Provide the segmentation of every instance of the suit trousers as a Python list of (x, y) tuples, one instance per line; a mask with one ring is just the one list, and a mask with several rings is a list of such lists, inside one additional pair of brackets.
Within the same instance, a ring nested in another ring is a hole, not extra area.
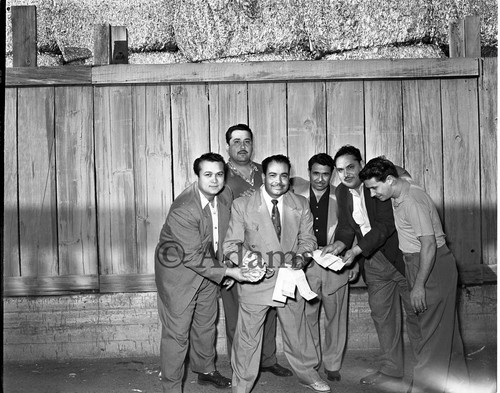
[(218, 313), (218, 289), (217, 285), (205, 278), (186, 310), (178, 314), (173, 313), (158, 295), (158, 305), (159, 315), (162, 327), (160, 354), (163, 393), (182, 393), (182, 379), (184, 375), (184, 364), (189, 347), (189, 358), (192, 371), (198, 373), (207, 373), (215, 370), (215, 360), (216, 320)]
[(378, 370), (387, 375), (395, 377), (402, 377), (404, 372), (403, 334), (402, 329), (402, 302), (406, 313), (406, 320), (408, 336), (413, 350), (420, 345), (421, 336), (417, 318), (411, 307), (407, 280), (390, 262), (379, 250), (370, 258), (364, 261), (365, 276), (368, 292), (368, 301), (379, 340), (381, 352), (381, 364)]
[[(232, 383), (232, 393), (247, 393), (251, 391), (258, 376), (264, 326), (266, 315), (270, 306), (266, 305), (257, 305), (240, 302), (237, 325), (232, 350), (232, 366), (233, 370)], [(314, 368), (317, 362), (317, 356), (310, 330), (306, 323), (304, 311), (304, 299), (297, 294), (297, 300), (288, 299), (285, 307), (277, 307), (277, 313), (281, 328), (285, 355), (292, 369), (302, 384), (311, 384), (321, 379), (318, 373)]]
[[(414, 379), (412, 392), (439, 393), (446, 391), (454, 392), (458, 391), (463, 392), (468, 391), (469, 377), (465, 360), (463, 344), (459, 328), (456, 307), (456, 295), (458, 274), (455, 259), (448, 247), (445, 245), (437, 249), (435, 262), (425, 285), (427, 307), (426, 311), (418, 315), (418, 324), (423, 339), (420, 346), (415, 350), (417, 363), (414, 369)], [(404, 255), (405, 264), (409, 286), (413, 286), (418, 271), (420, 260), (419, 253)]]
[[(326, 286), (326, 275), (338, 274), (323, 268), (314, 262), (308, 267), (306, 274), (311, 290), (319, 295), (318, 297), (306, 303), (305, 308), (306, 319), (311, 332), (318, 355), (318, 361), (316, 369), (320, 368), (322, 362), (326, 370), (331, 371), (337, 371), (341, 369), (342, 361), (347, 339), (348, 290), (349, 286), (346, 284), (337, 289), (334, 293), (331, 293), (332, 289)], [(321, 344), (320, 325), (319, 320), (321, 304), (323, 305), (324, 319), (324, 334), (323, 347)]]
[[(231, 350), (237, 323), (238, 315), (238, 309), (239, 305), (237, 283), (228, 290), (224, 288), (221, 289), (221, 295), (224, 309), (226, 330), (228, 356), (231, 358)], [(277, 313), (276, 308), (272, 307), (268, 310), (264, 325), (263, 341), (261, 359), (261, 367), (269, 367), (274, 365), (277, 363), (276, 352), (276, 329)]]

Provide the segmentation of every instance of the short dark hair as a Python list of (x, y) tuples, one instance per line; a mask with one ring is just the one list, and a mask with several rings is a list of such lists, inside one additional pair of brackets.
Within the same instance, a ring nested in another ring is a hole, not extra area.
[(330, 167), (330, 169), (333, 173), (335, 166), (335, 164), (332, 158), (329, 154), (323, 153), (318, 153), (310, 158), (308, 162), (308, 170), (311, 171), (313, 164), (317, 164)]
[(202, 155), (196, 159), (195, 160), (193, 164), (193, 169), (196, 175), (199, 176), (200, 168), (201, 170), (200, 166), (203, 161), (216, 162), (221, 162), (223, 165), (224, 174), (226, 169), (224, 158), (221, 155), (217, 153), (210, 152)]
[(229, 127), (225, 134), (226, 142), (229, 146), (230, 141), (233, 131), (240, 130), (249, 132), (251, 140), (253, 141), (253, 134), (249, 126), (245, 124), (240, 123)]
[(391, 175), (396, 178), (400, 177), (394, 164), (383, 156), (379, 156), (370, 160), (360, 172), (359, 175), (360, 180), (363, 181), (373, 178), (377, 181), (385, 182), (388, 176)]
[(338, 150), (333, 159), (335, 165), (338, 158), (345, 155), (350, 155), (354, 157), (357, 162), (361, 163), (362, 159), (361, 153), (359, 149), (351, 145), (344, 145)]
[(275, 162), (284, 164), (288, 165), (288, 172), (290, 173), (291, 168), (291, 164), (289, 159), (288, 157), (281, 154), (270, 156), (269, 156), (262, 161), (262, 167), (264, 175), (268, 174), (267, 173), (267, 169), (269, 165), (271, 162)]

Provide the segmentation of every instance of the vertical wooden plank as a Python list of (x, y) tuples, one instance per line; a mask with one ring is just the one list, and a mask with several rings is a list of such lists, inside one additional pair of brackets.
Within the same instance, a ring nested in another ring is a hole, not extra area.
[(92, 86), (66, 86), (55, 88), (55, 122), (57, 177), (58, 231), (60, 274), (83, 275), (98, 274), (95, 192), (93, 126)]
[(481, 192), (479, 158), (481, 153), (479, 149), (479, 137), (477, 83), (477, 79), (447, 79), (441, 81), (442, 110), (443, 124), (443, 145), (444, 211), (445, 231), (448, 243), (459, 264), (464, 265), (476, 264), (480, 262), (481, 254), (481, 225), (480, 192)]
[(54, 87), (43, 87), (41, 88), (24, 88), (18, 90), (18, 156), (19, 188), (20, 232), (20, 244), (21, 276), (53, 276), (58, 275), (56, 207), (55, 172), (54, 101)]
[(13, 67), (37, 67), (37, 31), (36, 10), (36, 6), (30, 5), (28, 6), (11, 6), (12, 29)]
[(265, 158), (271, 155), (278, 154), (288, 154), (287, 147), (286, 83), (248, 83), (248, 97), (249, 125), (254, 133), (254, 153), (255, 161), (260, 163)]
[(111, 64), (128, 64), (128, 34), (127, 30), (125, 26), (111, 26), (110, 32), (111, 52)]
[(498, 98), (498, 58), (484, 58), (482, 68), (482, 76), (480, 80), (479, 93), (480, 117), (480, 143), (481, 195), (482, 249), (482, 262), (491, 265), (497, 264), (497, 241), (498, 237), (497, 228), (497, 194), (498, 190), (497, 183), (498, 176), (497, 169), (497, 151), (498, 142), (497, 138)]
[[(340, 82), (326, 82), (327, 108), (327, 152), (333, 157), (340, 148), (345, 145), (351, 145), (357, 147), (361, 152), (364, 158), (365, 154), (364, 103), (364, 90), (362, 81), (344, 81)], [(334, 183), (338, 184), (339, 180), (337, 175), (335, 175)]]
[(103, 24), (94, 24), (94, 42), (93, 65), (105, 65), (110, 64), (111, 43), (110, 34), (110, 26), (108, 22)]
[(173, 172), (174, 198), (178, 195), (189, 185), (195, 180), (196, 176), (193, 170), (193, 163), (196, 158), (209, 151), (209, 117), (208, 100), (206, 88), (205, 84), (188, 84), (184, 85), (176, 84), (171, 86), (172, 127), (173, 155)]
[(402, 104), (401, 81), (365, 81), (365, 109), (366, 131), (366, 162), (377, 156), (383, 155), (397, 165), (403, 166), (403, 137), (402, 114)]
[(326, 153), (326, 103), (325, 86), (324, 82), (301, 82), (299, 83), (288, 83), (288, 153), (292, 162), (292, 176), (299, 176), (308, 180), (308, 161), (311, 156), (317, 153)]
[(4, 161), (4, 203), (3, 210), (4, 214), (3, 229), (3, 272), (5, 277), (20, 276), (19, 243), (18, 191), (17, 146), (17, 89), (13, 88), (5, 89), (5, 100)]
[(148, 86), (138, 85), (132, 87), (133, 107), (134, 171), (136, 198), (137, 244), (137, 272), (141, 274), (154, 273), (154, 252), (160, 232), (172, 201), (172, 168), (170, 116), (170, 87), (163, 85), (154, 85)]
[(403, 87), (404, 147), (404, 167), (411, 175), (415, 182), (423, 187), (434, 201), (443, 220), (443, 180), (441, 110), (440, 80), (421, 80), (403, 80)]
[(248, 124), (247, 95), (247, 85), (238, 83), (210, 83), (208, 86), (209, 90), (210, 120), (210, 151), (217, 152), (222, 155), (227, 159), (228, 158), (226, 146), (225, 133), (230, 126), (241, 123)]
[(449, 21), (449, 58), (465, 57), (465, 28), (463, 19)]
[(465, 57), (475, 57), (479, 58), (481, 55), (480, 30), (480, 16), (466, 16), (464, 23), (465, 51)]
[(101, 274), (124, 274), (137, 272), (137, 259), (135, 197), (133, 166), (132, 109), (131, 86), (126, 86), (95, 87), (94, 94), (95, 129), (97, 188), (97, 205), (99, 253), (101, 266)]

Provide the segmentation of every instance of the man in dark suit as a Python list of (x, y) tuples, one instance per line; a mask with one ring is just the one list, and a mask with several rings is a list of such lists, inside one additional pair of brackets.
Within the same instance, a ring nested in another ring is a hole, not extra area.
[(198, 384), (211, 384), (219, 388), (228, 388), (232, 385), (230, 379), (223, 377), (215, 368), (215, 351), (218, 286), (226, 276), (239, 281), (244, 280), (250, 281), (261, 278), (244, 273), (239, 267), (226, 268), (222, 263), (221, 243), (227, 230), (230, 213), (230, 199), (226, 193), (221, 193), (224, 186), (225, 164), (222, 156), (214, 153), (207, 153), (195, 160), (193, 167), (198, 179), (174, 200), (160, 235), (160, 239), (155, 252), (155, 279), (158, 292), (158, 309), (162, 327), (160, 351), (163, 393), (182, 393), (182, 380), (184, 372), (184, 364), (188, 349), (191, 367), (198, 375)]
[[(341, 182), (336, 191), (339, 216), (334, 243), (323, 248), (323, 253), (331, 252), (336, 255), (344, 252), (343, 261), (350, 266), (359, 255), (362, 273), (368, 289), (368, 300), (381, 348), (381, 363), (378, 371), (360, 379), (360, 384), (377, 385), (401, 381), (404, 371), (403, 341), (401, 321), (402, 317), (401, 299), (407, 315), (408, 335), (414, 349), (420, 340), (417, 318), (413, 311), (410, 303), (408, 286), (404, 274), (404, 263), (398, 245), (398, 241), (391, 204), (370, 197), (370, 192), (363, 185), (358, 176), (364, 165), (359, 149), (348, 145), (339, 149), (334, 158), (335, 166)], [(357, 243), (353, 243), (356, 237)]]
[[(306, 264), (307, 255), (317, 247), (312, 228), (313, 222), (311, 213), (306, 199), (289, 191), (289, 181), (290, 165), (289, 159), (281, 154), (266, 158), (263, 162), (263, 186), (249, 197), (234, 199), (229, 227), (223, 246), (225, 256), (236, 265), (245, 264), (245, 255), (249, 252), (261, 257), (270, 268), (283, 269), (293, 268), (302, 269)], [(317, 356), (310, 330), (307, 326), (304, 311), (304, 299), (297, 293), (295, 299), (289, 299), (284, 303), (273, 300), (273, 294), (279, 273), (252, 284), (239, 284), (239, 303), (238, 318), (232, 350), (232, 364), (233, 372), (232, 387), (233, 393), (247, 393), (251, 391), (258, 375), (262, 344), (264, 321), (269, 307), (276, 307), (282, 330), (284, 351), (292, 369), (301, 383), (316, 392), (329, 392), (330, 388), (320, 377), (314, 367), (317, 363)]]

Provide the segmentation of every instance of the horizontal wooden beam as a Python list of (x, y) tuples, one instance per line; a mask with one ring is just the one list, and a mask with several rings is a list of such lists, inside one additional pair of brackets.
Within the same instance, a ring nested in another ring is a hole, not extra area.
[(91, 84), (91, 76), (92, 68), (89, 66), (62, 66), (58, 67), (44, 67), (30, 68), (22, 67), (6, 68), (6, 78), (5, 82), (7, 87), (14, 87), (18, 86), (22, 87), (33, 86), (58, 85), (86, 85)]
[(3, 296), (23, 296), (34, 295), (38, 296), (51, 295), (62, 295), (79, 293), (83, 291), (95, 291), (99, 289), (99, 280), (97, 275), (67, 275), (63, 276), (39, 277), (4, 277), (4, 285)]
[(386, 79), (462, 77), (479, 77), (479, 59), (457, 59), (365, 60), (339, 61), (303, 61), (269, 62), (172, 64), (162, 65), (113, 65), (93, 67), (92, 74), (92, 83), (97, 85), (102, 84), (123, 84), (168, 83), (193, 82), (253, 82), (276, 81), (329, 80), (358, 79)]
[(156, 291), (155, 277), (154, 274), (117, 274), (115, 275), (104, 275), (100, 276), (100, 293), (132, 292), (147, 292)]
[(497, 282), (497, 265), (475, 264), (477, 265), (469, 265), (471, 266), (464, 265), (458, 266), (459, 274), (459, 280), (460, 284), (465, 285), (480, 285), (486, 283), (493, 283)]

